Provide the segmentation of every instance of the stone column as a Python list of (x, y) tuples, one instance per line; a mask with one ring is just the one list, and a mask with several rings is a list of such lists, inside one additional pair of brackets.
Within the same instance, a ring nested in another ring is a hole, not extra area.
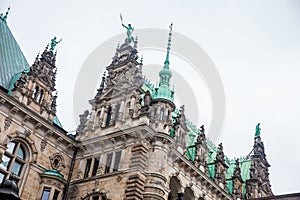
[(120, 106), (119, 115), (119, 120), (122, 121), (123, 121), (124, 107), (124, 105), (125, 103), (123, 99)]

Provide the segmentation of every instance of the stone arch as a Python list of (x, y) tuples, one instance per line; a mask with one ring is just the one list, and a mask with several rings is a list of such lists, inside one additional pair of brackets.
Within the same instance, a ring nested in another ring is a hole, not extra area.
[(9, 141), (19, 141), (24, 144), (27, 150), (29, 151), (28, 154), (30, 156), (29, 159), (30, 162), (35, 163), (37, 162), (37, 157), (38, 153), (37, 149), (35, 145), (35, 143), (29, 136), (31, 135), (32, 131), (28, 130), (25, 130), (23, 133), (19, 131), (16, 131), (16, 132), (12, 134), (7, 136), (9, 139)]
[(195, 200), (195, 196), (193, 191), (190, 187), (186, 187), (188, 188), (185, 188), (184, 193), (184, 195), (183, 198), (184, 196), (183, 200)]
[(178, 198), (178, 193), (181, 193), (182, 192), (181, 189), (182, 186), (180, 181), (176, 176), (172, 176), (170, 179), (169, 183), (169, 187), (170, 191), (168, 196), (168, 200), (177, 200)]

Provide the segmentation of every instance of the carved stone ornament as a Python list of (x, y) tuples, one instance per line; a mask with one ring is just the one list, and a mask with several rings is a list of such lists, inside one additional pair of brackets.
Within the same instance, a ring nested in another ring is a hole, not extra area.
[(4, 123), (4, 130), (6, 130), (10, 127), (12, 120), (13, 119), (11, 119), (7, 117), (6, 116)]
[(55, 170), (60, 171), (64, 169), (65, 167), (65, 162), (63, 157), (60, 153), (57, 153), (53, 154), (53, 155), (49, 157), (51, 165), (51, 167)]

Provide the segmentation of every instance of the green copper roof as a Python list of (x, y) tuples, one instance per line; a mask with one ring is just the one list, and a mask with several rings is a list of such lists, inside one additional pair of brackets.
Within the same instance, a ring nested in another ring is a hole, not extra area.
[(1, 14), (0, 17), (0, 85), (5, 88), (9, 89), (12, 78), (18, 73), (22, 71), (26, 68), (30, 66), (29, 65), (18, 44), (6, 23), (7, 14), (5, 15)]
[[(196, 149), (194, 146), (195, 142), (196, 142), (199, 131), (196, 126), (192, 124), (192, 122), (187, 119), (186, 118), (186, 123), (188, 130), (187, 146), (190, 147), (187, 151), (187, 157), (193, 162), (195, 159), (196, 153)], [(215, 178), (215, 164), (214, 164), (218, 150), (218, 149), (207, 137), (206, 142), (208, 149), (207, 161), (208, 167), (208, 176), (213, 179)], [(245, 157), (240, 157), (239, 160), (239, 165), (240, 167), (242, 180), (245, 182), (246, 180), (250, 179), (250, 173), (251, 159), (250, 155)], [(232, 180), (229, 180), (232, 178), (235, 166), (235, 159), (230, 160), (230, 159), (225, 156), (225, 163), (227, 164), (228, 168), (226, 172), (227, 186), (228, 193), (232, 194), (233, 190), (233, 185)], [(245, 194), (246, 190), (246, 185), (247, 184), (243, 183), (243, 194)], [(178, 113), (176, 115), (177, 110), (176, 108), (173, 114), (176, 116)]]
[(54, 123), (60, 127), (63, 128), (63, 127), (60, 121), (56, 115), (53, 119), (53, 123)]
[(64, 179), (64, 176), (56, 170), (48, 170), (46, 171), (42, 174), (54, 176)]
[(162, 70), (159, 72), (160, 82), (159, 80), (159, 85), (155, 90), (152, 96), (155, 99), (166, 99), (172, 102), (174, 101), (174, 92), (171, 88), (170, 90), (170, 80), (172, 76), (172, 72), (169, 69), (169, 63), (170, 65), (169, 59), (171, 42), (172, 32), (172, 23), (170, 26), (170, 30), (169, 34), (167, 50), (166, 58), (164, 62), (164, 66)]

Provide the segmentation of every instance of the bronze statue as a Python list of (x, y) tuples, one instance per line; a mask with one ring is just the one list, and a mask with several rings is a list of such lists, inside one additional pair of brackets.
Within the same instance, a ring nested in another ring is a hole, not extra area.
[(122, 16), (120, 13), (120, 17), (121, 21), (123, 27), (126, 28), (127, 32), (127, 37), (126, 41), (129, 45), (131, 42), (134, 42), (134, 37), (132, 35), (133, 30), (134, 32), (134, 28), (130, 25), (132, 24), (128, 24), (128, 26), (124, 25)]
[(57, 37), (56, 36), (52, 39), (51, 40), (50, 51), (53, 51), (56, 45), (60, 43), (62, 40), (61, 38), (58, 42), (57, 39)]
[(258, 123), (256, 127), (255, 138), (261, 137), (260, 136), (261, 127), (260, 129), (260, 123)]

